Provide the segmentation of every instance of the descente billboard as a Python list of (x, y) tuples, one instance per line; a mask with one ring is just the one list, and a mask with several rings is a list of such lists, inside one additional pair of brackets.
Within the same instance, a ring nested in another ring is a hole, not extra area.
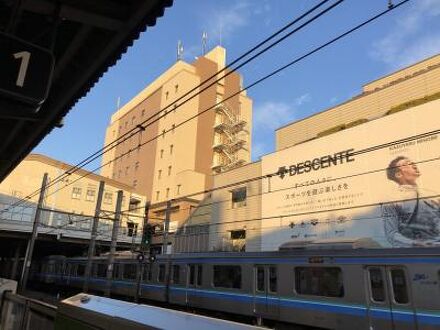
[(262, 158), (262, 172), (267, 175), (274, 174), (268, 179), (263, 181), (262, 208), (262, 250), (277, 250), (282, 243), (294, 240), (306, 240), (369, 237), (384, 247), (440, 246), (440, 100), (438, 100), (374, 120), (352, 128), (267, 155)]

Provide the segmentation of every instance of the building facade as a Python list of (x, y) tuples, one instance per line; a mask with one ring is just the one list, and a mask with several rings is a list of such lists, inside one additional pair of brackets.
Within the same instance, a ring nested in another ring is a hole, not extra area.
[[(190, 64), (179, 60), (135, 97), (113, 114), (106, 133), (105, 146), (116, 139), (125, 136), (134, 129), (137, 133), (103, 155), (102, 175), (132, 186), (137, 193), (144, 195), (151, 204), (150, 212), (152, 217), (164, 219), (166, 201), (173, 200), (171, 216), (171, 221), (183, 224), (189, 213), (206, 196), (202, 193), (213, 186), (213, 174), (235, 168), (250, 162), (251, 142), (252, 102), (242, 89), (242, 77), (236, 72), (230, 72), (228, 76), (215, 82), (227, 72), (215, 74), (225, 67), (226, 51), (221, 47), (216, 47)], [(199, 88), (199, 84), (211, 78), (208, 83)], [(194, 92), (185, 97), (184, 95), (195, 88)], [(203, 91), (204, 86), (211, 85)], [(144, 125), (145, 130), (139, 126)]]
[[(31, 154), (24, 159), (0, 185), (1, 207), (2, 231), (21, 227), (25, 230), (26, 225), (31, 228), (39, 198), (39, 193), (22, 203), (22, 199), (40, 189), (44, 173), (48, 173), (48, 184), (43, 205), (44, 210), (41, 215), (41, 227), (38, 231), (55, 235), (60, 234), (74, 238), (83, 239), (90, 239), (92, 217), (95, 213), (100, 182), (104, 181), (104, 191), (101, 206), (101, 213), (98, 230), (99, 234), (98, 239), (110, 241), (118, 190), (123, 190), (122, 209), (122, 214), (118, 239), (139, 243), (143, 220), (143, 205), (145, 205), (145, 197), (134, 192), (132, 187), (114, 180), (80, 169), (60, 180), (55, 180), (73, 167), (70, 165), (43, 155)], [(14, 208), (10, 206), (18, 203)]]
[(387, 76), (365, 85), (361, 94), (342, 104), (280, 128), (276, 132), (276, 152), (262, 157), (261, 161), (236, 169), (216, 175), (210, 203), (211, 207), (210, 218), (205, 216), (206, 225), (210, 228), (209, 243), (203, 247), (210, 250), (232, 250), (263, 251), (276, 250), (286, 242), (298, 242), (344, 240), (368, 238), (378, 247), (440, 246), (440, 180), (438, 175), (440, 142), (440, 54)]

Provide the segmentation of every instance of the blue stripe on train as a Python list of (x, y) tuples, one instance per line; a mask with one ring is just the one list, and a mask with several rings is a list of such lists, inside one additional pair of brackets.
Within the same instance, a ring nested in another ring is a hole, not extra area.
[[(293, 308), (298, 308), (308, 310), (320, 310), (318, 311), (365, 317), (367, 312), (367, 307), (362, 305), (348, 305), (297, 299), (287, 298), (267, 297), (269, 304), (275, 305), (277, 304), (282, 307)], [(218, 292), (206, 290), (190, 289), (175, 287), (169, 287), (173, 293), (182, 294), (188, 293), (193, 296), (231, 300), (241, 302), (251, 303), (256, 299), (258, 303), (266, 303), (266, 296), (256, 296), (245, 294), (240, 294), (228, 292)], [(432, 312), (434, 313), (418, 313), (417, 318), (419, 324), (440, 325), (440, 313)], [(414, 322), (414, 313), (402, 310), (392, 310), (392, 317), (395, 321), (404, 322)], [(388, 309), (371, 308), (370, 313), (371, 317), (383, 319), (391, 319), (391, 313)]]

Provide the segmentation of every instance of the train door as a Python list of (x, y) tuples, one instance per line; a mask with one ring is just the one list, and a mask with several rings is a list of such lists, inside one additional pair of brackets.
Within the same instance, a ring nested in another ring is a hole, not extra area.
[(197, 306), (200, 300), (197, 293), (199, 291), (197, 290), (202, 284), (202, 275), (203, 269), (201, 264), (188, 264), (187, 267), (187, 282), (186, 297), (186, 301), (187, 305), (192, 306)]
[(411, 300), (411, 293), (407, 274), (404, 267), (372, 266), (366, 269), (367, 290), (368, 302), (368, 313), (370, 329), (375, 330), (387, 329), (400, 330), (412, 330), (417, 328), (415, 314)]
[(278, 277), (276, 265), (256, 265), (254, 268), (254, 312), (258, 317), (269, 318), (277, 318), (279, 313), (278, 284)]

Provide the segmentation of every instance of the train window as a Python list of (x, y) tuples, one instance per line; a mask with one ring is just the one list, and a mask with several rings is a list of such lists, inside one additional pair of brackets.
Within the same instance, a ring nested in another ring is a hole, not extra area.
[(158, 278), (158, 282), (163, 283), (165, 280), (165, 264), (160, 264), (159, 267)]
[(101, 278), (105, 278), (106, 277), (106, 273), (107, 269), (106, 264), (98, 264), (97, 267), (97, 271), (96, 276)]
[(195, 265), (190, 265), (189, 268), (189, 283), (190, 285), (194, 285), (195, 283)]
[(132, 264), (126, 263), (123, 267), (123, 278), (125, 279), (132, 280), (136, 279), (137, 271), (137, 266), (136, 264)]
[(202, 274), (203, 270), (202, 265), (198, 265), (197, 268), (198, 268), (197, 273), (197, 286), (201, 286), (202, 284)]
[(272, 266), (270, 267), (269, 268), (269, 292), (273, 292), (273, 293), (277, 292), (277, 271), (276, 267)]
[(344, 297), (344, 292), (342, 274), (341, 269), (336, 267), (295, 267), (295, 289), (298, 294), (302, 294), (331, 297)]
[(381, 302), (385, 301), (385, 289), (383, 275), (380, 268), (370, 268), (369, 271), (370, 284), (371, 292), (371, 297), (373, 301), (377, 302)]
[(406, 282), (405, 273), (403, 269), (392, 269), (391, 272), (391, 277), (393, 292), (394, 299), (396, 303), (402, 304), (406, 304), (409, 302)]
[(152, 265), (150, 264), (146, 264), (145, 266), (144, 273), (144, 277), (145, 281), (151, 282), (152, 278)]
[(77, 266), (77, 270), (76, 275), (81, 277), (84, 276), (85, 272), (85, 269), (87, 267), (83, 264), (78, 264)]
[(230, 288), (241, 289), (241, 266), (223, 265), (214, 265), (213, 283), (214, 287)]
[(173, 265), (172, 269), (173, 275), (172, 274), (173, 284), (179, 284), (180, 282), (180, 265)]
[(265, 278), (264, 271), (265, 271), (263, 267), (258, 267), (257, 270), (257, 275), (256, 273), (257, 279), (257, 287), (256, 285), (257, 291), (264, 292), (265, 290)]

